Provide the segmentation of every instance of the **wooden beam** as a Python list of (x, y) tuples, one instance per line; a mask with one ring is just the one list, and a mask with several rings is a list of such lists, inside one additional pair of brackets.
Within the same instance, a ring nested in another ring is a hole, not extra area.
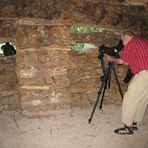
[(49, 89), (49, 86), (22, 86), (20, 87), (24, 89), (35, 90), (45, 90)]
[(148, 4), (148, 0), (124, 0), (126, 1), (121, 4), (126, 5), (138, 6), (142, 6), (146, 4), (147, 2)]
[(34, 47), (32, 48), (26, 48), (24, 49), (23, 47), (23, 50), (19, 50), (18, 49), (17, 54), (22, 53), (28, 51), (32, 52), (36, 51), (49, 50), (59, 50), (66, 51), (70, 51), (72, 47), (71, 46), (57, 45), (51, 45), (49, 46), (39, 46), (35, 48)]
[(112, 6), (120, 4), (123, 5), (129, 5), (138, 6), (142, 6), (146, 4), (147, 2), (148, 4), (148, 1), (146, 0), (125, 0), (124, 2), (120, 2), (116, 0), (107, 0), (109, 1), (105, 0), (107, 1), (99, 0), (85, 0), (86, 2), (93, 3), (101, 4), (108, 5), (114, 5)]
[(51, 20), (38, 18), (16, 18), (4, 17), (0, 17), (0, 20), (3, 21), (13, 21), (18, 25), (23, 25), (38, 26), (63, 26), (68, 25), (68, 26), (72, 24), (72, 21), (71, 20), (67, 20), (55, 19)]

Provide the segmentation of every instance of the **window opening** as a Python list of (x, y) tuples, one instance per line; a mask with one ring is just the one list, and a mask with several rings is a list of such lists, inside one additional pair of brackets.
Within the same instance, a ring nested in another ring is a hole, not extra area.
[[(100, 28), (99, 27), (85, 26), (74, 24), (70, 27), (70, 32), (73, 33), (78, 34), (83, 33), (81, 34), (86, 33), (93, 33), (102, 32), (104, 31)], [(78, 42), (80, 43), (75, 43), (72, 48), (72, 49), (78, 53), (83, 53), (90, 52), (97, 49), (97, 48), (94, 44), (90, 43), (84, 43)]]
[[(4, 50), (3, 52), (2, 47), (4, 44), (5, 46), (7, 42), (4, 42), (2, 43), (0, 43), (0, 56), (3, 56), (4, 54)], [(17, 52), (17, 49), (15, 45), (14, 45), (10, 42), (7, 43), (11, 43), (9, 44), (12, 45)]]

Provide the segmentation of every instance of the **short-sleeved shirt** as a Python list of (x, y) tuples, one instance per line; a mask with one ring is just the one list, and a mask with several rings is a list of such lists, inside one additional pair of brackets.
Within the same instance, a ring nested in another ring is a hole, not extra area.
[(124, 47), (123, 52), (121, 56), (121, 59), (125, 62), (123, 63), (127, 63), (130, 67), (134, 75), (140, 72), (140, 71), (147, 70), (148, 70), (148, 40), (140, 38), (133, 38), (132, 40), (127, 43)]

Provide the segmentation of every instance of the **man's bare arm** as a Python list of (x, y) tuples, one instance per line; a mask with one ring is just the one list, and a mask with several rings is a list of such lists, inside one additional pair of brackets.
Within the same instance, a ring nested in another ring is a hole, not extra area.
[(106, 54), (105, 53), (105, 58), (109, 61), (114, 62), (118, 64), (122, 64), (129, 65), (127, 63), (123, 63), (125, 62), (120, 58), (115, 58), (110, 56)]

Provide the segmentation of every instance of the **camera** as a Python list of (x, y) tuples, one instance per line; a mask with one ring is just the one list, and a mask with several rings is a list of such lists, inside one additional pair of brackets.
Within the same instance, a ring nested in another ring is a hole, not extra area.
[(111, 56), (117, 58), (119, 58), (120, 57), (119, 52), (120, 51), (121, 51), (124, 46), (123, 43), (122, 39), (121, 41), (120, 39), (118, 43), (116, 46), (110, 47), (106, 47), (103, 43), (99, 48), (99, 52), (103, 54), (106, 53)]

